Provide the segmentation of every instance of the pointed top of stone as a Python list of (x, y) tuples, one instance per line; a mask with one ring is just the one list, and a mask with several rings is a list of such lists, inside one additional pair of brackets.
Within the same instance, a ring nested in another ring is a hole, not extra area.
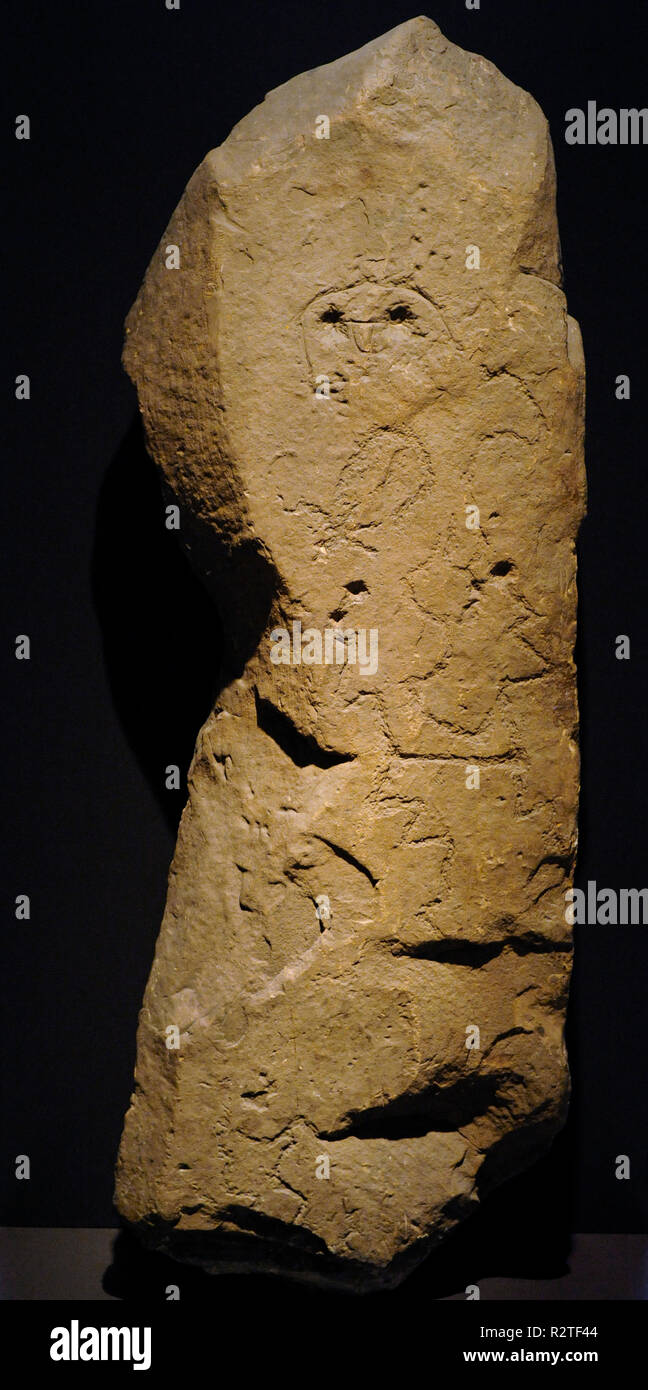
[(399, 25), (351, 53), (325, 65), (300, 74), (270, 91), (233, 129), (224, 143), (206, 157), (219, 181), (236, 183), (269, 167), (279, 165), (308, 137), (318, 114), (327, 115), (332, 126), (354, 115), (360, 124), (382, 118), (393, 138), (395, 132), (412, 141), (427, 128), (432, 135), (437, 124), (475, 148), (481, 144), (480, 123), (487, 119), (487, 141), (492, 144), (493, 109), (499, 109), (502, 142), (514, 141), (520, 148), (546, 145), (546, 121), (535, 100), (507, 79), (492, 63), (451, 43), (431, 18), (418, 16)]

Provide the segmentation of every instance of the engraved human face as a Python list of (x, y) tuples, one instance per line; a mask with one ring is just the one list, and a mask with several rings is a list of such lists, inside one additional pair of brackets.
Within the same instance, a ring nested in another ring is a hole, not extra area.
[(421, 293), (405, 285), (361, 281), (317, 296), (308, 306), (301, 320), (306, 353), (313, 376), (328, 369), (330, 392), (336, 403), (350, 406), (377, 426), (404, 419), (434, 393), (435, 386), (446, 379), (456, 357), (456, 348), (437, 308)]

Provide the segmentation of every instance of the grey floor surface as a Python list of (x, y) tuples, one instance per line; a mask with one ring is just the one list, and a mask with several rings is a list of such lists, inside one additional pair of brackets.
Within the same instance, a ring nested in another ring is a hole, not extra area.
[[(103, 1286), (104, 1275), (111, 1262), (117, 1231), (109, 1228), (89, 1229), (0, 1227), (0, 1300), (98, 1300), (115, 1301)], [(583, 1234), (573, 1236), (568, 1273), (558, 1278), (540, 1280), (498, 1277), (480, 1279), (481, 1300), (646, 1300), (648, 1296), (648, 1235)], [(454, 1294), (451, 1299), (460, 1300), (466, 1295)]]

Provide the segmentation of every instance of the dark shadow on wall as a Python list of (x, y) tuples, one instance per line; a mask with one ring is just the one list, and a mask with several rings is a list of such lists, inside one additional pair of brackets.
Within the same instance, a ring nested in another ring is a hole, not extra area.
[[(106, 669), (113, 701), (130, 746), (172, 830), (176, 830), (186, 798), (186, 776), (198, 731), (210, 712), (218, 691), (223, 636), (216, 608), (182, 550), (177, 533), (165, 527), (165, 505), (157, 470), (146, 451), (141, 423), (136, 416), (107, 471), (99, 496), (92, 567), (93, 600), (102, 632)], [(165, 768), (173, 763), (180, 768), (181, 788), (172, 792), (165, 787)]]

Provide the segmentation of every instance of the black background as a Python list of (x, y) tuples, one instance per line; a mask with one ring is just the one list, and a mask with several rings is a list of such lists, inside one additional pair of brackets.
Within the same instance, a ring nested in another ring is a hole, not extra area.
[[(2, 1221), (22, 1225), (112, 1225), (112, 1170), (131, 1087), (137, 1017), (163, 909), (168, 865), (185, 793), (164, 791), (164, 766), (188, 764), (196, 734), (209, 709), (218, 665), (218, 620), (163, 520), (162, 497), (141, 441), (134, 393), (120, 366), (123, 322), (152, 254), (195, 166), (267, 92), (304, 69), (333, 60), (415, 14), (411, 3), (216, 3), (182, 0), (180, 12), (165, 10), (164, 0), (62, 0), (49, 4), (28, 0), (5, 5), (1, 29), (10, 66), (4, 83), (5, 211), (2, 237), (10, 300), (4, 333), (5, 468), (2, 476), (5, 712), (2, 783), (7, 802), (4, 833)], [(647, 762), (644, 582), (648, 493), (644, 402), (647, 236), (645, 147), (566, 146), (564, 112), (593, 100), (616, 109), (648, 105), (644, 1), (482, 0), (481, 11), (467, 11), (462, 0), (434, 0), (428, 11), (451, 40), (488, 58), (539, 101), (551, 124), (558, 174), (558, 207), (569, 309), (582, 326), (588, 373), (587, 454), (589, 509), (579, 542), (580, 631), (578, 649), (583, 758), (578, 883), (643, 887), (648, 880), (644, 851)], [(477, 1241), (490, 1269), (559, 1267), (567, 1230), (646, 1232), (648, 1213), (645, 1022), (648, 928), (590, 926), (579, 929), (568, 1029), (574, 1092), (569, 1124), (547, 1159), (492, 1200), (491, 1211), (454, 1242)], [(32, 400), (14, 401), (14, 377), (25, 371), (31, 376)], [(13, 654), (16, 634), (30, 634), (33, 659), (18, 663)], [(13, 901), (19, 892), (31, 895), (31, 921), (16, 922)], [(17, 1183), (13, 1166), (19, 1152), (31, 1156), (32, 1180)], [(623, 1152), (633, 1161), (631, 1182), (616, 1180), (614, 1157)], [(18, 113), (31, 116), (31, 141), (13, 139)], [(632, 377), (631, 401), (614, 399), (618, 373)], [(631, 636), (631, 661), (614, 658), (618, 633)]]

